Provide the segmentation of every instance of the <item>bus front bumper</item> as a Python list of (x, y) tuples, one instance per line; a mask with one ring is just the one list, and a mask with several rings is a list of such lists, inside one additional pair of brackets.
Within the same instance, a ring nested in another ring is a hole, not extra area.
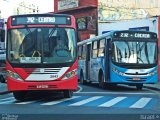
[(126, 77), (127, 76), (121, 76), (116, 74), (112, 74), (111, 78), (111, 82), (115, 83), (119, 83), (130, 84), (130, 83), (133, 84), (131, 83), (138, 84), (136, 83), (147, 84), (154, 84), (158, 83), (158, 75), (157, 74), (149, 77), (145, 76), (147, 77), (136, 76), (138, 75), (134, 76), (130, 76)]
[(37, 90), (77, 90), (78, 78), (78, 76), (75, 76), (71, 78), (66, 80), (54, 81), (39, 81), (41, 82), (37, 81), (31, 82), (25, 81), (21, 81), (15, 80), (11, 78), (7, 78), (8, 90), (9, 91), (22, 91)]

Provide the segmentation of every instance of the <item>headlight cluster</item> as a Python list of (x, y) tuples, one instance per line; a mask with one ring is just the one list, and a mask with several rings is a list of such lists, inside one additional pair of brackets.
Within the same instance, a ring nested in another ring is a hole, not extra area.
[(77, 69), (75, 69), (71, 71), (66, 74), (62, 79), (63, 80), (70, 78), (78, 74), (78, 73)]
[(152, 76), (157, 73), (157, 70), (154, 71), (150, 73), (148, 73), (148, 76)]
[(16, 80), (22, 81), (22, 79), (18, 74), (8, 70), (7, 69), (6, 76), (12, 78)]
[(117, 70), (116, 68), (112, 67), (112, 71), (119, 75), (123, 76), (124, 74), (124, 73)]

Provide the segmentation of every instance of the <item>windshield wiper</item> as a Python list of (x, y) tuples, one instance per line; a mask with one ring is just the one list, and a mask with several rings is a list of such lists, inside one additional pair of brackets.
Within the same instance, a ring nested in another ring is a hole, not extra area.
[(147, 60), (148, 64), (150, 64), (148, 53), (147, 47), (147, 43), (145, 43), (145, 53)]
[[(124, 42), (127, 44), (129, 54), (128, 57), (129, 58), (131, 54), (131, 50), (129, 46), (128, 42)], [(125, 50), (125, 51), (127, 55), (126, 48)]]
[(137, 54), (139, 54), (139, 51), (140, 53), (145, 46), (145, 43), (142, 43), (144, 44), (140, 47), (139, 45), (139, 50), (137, 50)]

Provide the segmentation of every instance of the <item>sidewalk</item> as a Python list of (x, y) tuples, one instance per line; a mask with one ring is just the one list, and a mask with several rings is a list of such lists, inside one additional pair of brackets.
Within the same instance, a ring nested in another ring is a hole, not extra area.
[(5, 83), (0, 83), (0, 95), (9, 93), (7, 89), (7, 84)]
[(151, 89), (160, 91), (160, 82), (156, 83), (158, 84), (144, 84), (144, 87)]

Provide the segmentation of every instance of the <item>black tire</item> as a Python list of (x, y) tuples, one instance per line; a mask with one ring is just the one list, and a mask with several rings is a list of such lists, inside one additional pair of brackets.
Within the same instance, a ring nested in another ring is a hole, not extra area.
[(80, 83), (85, 85), (86, 84), (86, 80), (85, 82), (83, 74), (81, 71), (80, 78)]
[(143, 86), (143, 84), (136, 84), (136, 89), (138, 90), (142, 90)]
[(17, 92), (13, 92), (13, 95), (15, 99), (20, 101), (24, 100), (27, 93), (26, 91), (15, 91)]
[(63, 91), (64, 95), (64, 98), (71, 98), (73, 95), (73, 91), (71, 90), (65, 90)]
[(116, 89), (117, 85), (118, 84), (110, 83), (106, 83), (106, 88), (109, 89)]
[(106, 83), (104, 81), (104, 76), (101, 72), (99, 75), (99, 87), (102, 87), (100, 88), (105, 89), (106, 87)]
[(5, 80), (3, 76), (1, 74), (0, 77), (0, 81), (1, 83), (5, 83)]
[(0, 81), (2, 84), (3, 78), (0, 74)]

